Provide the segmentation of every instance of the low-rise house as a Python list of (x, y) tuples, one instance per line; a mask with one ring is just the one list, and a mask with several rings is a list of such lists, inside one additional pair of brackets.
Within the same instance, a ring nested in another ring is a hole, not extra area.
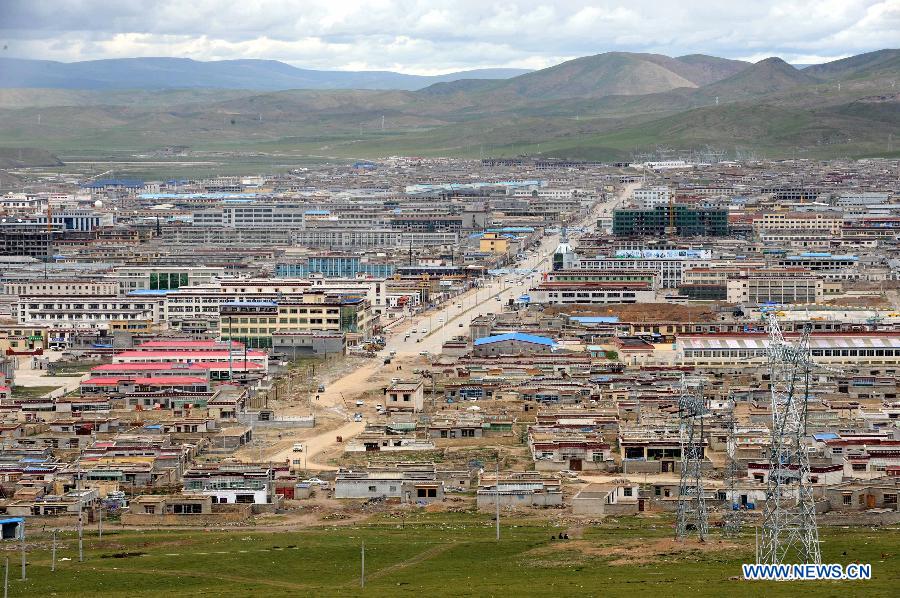
[(644, 499), (639, 497), (640, 485), (623, 479), (609, 483), (602, 484), (598, 483), (587, 484), (572, 500), (572, 513), (578, 515), (623, 515), (634, 514), (645, 509)]
[(898, 494), (900, 494), (900, 478), (894, 477), (880, 477), (868, 480), (851, 480), (825, 488), (824, 494), (831, 510), (840, 512), (859, 511), (870, 509), (881, 509), (900, 510), (898, 506)]
[(358, 498), (386, 498), (397, 499), (405, 503), (428, 503), (444, 500), (444, 481), (437, 478), (434, 468), (428, 466), (417, 469), (408, 468), (391, 470), (379, 469), (369, 469), (361, 471), (342, 470), (336, 475), (334, 497), (339, 499)]
[(529, 442), (536, 471), (553, 471), (570, 470), (574, 471), (591, 470), (608, 470), (614, 465), (610, 445), (594, 435), (547, 433), (534, 431), (529, 434)]
[(431, 450), (435, 448), (434, 443), (428, 439), (418, 438), (412, 435), (393, 435), (376, 432), (364, 432), (345, 443), (344, 452), (395, 452), (410, 451)]
[(542, 478), (538, 472), (511, 473), (499, 478), (482, 475), (476, 495), (476, 504), (478, 509), (496, 508), (496, 501), (500, 500), (500, 506), (506, 508), (529, 507), (549, 507), (560, 506), (564, 503), (559, 479)]
[(402, 381), (391, 384), (385, 391), (385, 406), (388, 411), (411, 411), (416, 413), (422, 411), (424, 407), (424, 383), (420, 380), (413, 382)]

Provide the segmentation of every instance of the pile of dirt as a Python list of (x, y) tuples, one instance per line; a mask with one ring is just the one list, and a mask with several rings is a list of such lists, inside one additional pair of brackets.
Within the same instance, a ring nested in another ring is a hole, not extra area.
[(579, 553), (585, 557), (595, 557), (611, 559), (609, 563), (616, 566), (650, 564), (671, 557), (681, 560), (692, 555), (738, 548), (736, 544), (720, 541), (700, 542), (696, 540), (679, 541), (669, 538), (635, 540), (619, 543), (614, 545), (594, 543), (586, 540), (559, 540), (554, 543), (530, 550), (527, 554), (538, 559), (551, 559), (564, 553), (567, 559), (571, 559), (571, 553)]
[(577, 304), (548, 306), (543, 313), (547, 315), (553, 315), (562, 314), (574, 316), (614, 316), (625, 322), (687, 322), (716, 320), (719, 316), (714, 305), (679, 305), (663, 303), (647, 303), (643, 304), (582, 305)]

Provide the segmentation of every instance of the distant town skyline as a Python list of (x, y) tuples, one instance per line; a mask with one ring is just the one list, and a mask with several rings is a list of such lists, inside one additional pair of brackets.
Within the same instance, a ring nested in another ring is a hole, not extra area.
[(477, 68), (504, 67), (539, 69), (577, 57), (611, 51), (648, 52), (674, 56), (697, 53), (754, 61), (775, 55), (795, 64), (818, 63), (896, 45), (900, 26), (900, 0), (760, 1), (756, 2), (702, 1), (683, 4), (645, 0), (589, 2), (555, 2), (397, 1), (370, 0), (366, 2), (261, 0), (257, 2), (197, 0), (187, 4), (173, 0), (105, 2), (101, 0), (6, 0), (0, 4), (0, 56), (70, 61), (147, 56), (177, 56), (199, 60), (252, 59), (279, 60), (298, 67), (327, 70), (389, 70), (413, 74), (438, 74)]

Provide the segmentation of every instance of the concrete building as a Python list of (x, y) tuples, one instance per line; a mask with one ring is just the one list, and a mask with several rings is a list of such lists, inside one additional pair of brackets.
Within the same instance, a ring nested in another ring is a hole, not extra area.
[(726, 285), (726, 295), (728, 303), (738, 303), (748, 305), (757, 305), (769, 303), (786, 304), (796, 303), (809, 304), (822, 302), (824, 298), (824, 281), (803, 268), (785, 268), (783, 269), (764, 269), (728, 278)]
[(423, 410), (424, 406), (424, 383), (420, 380), (413, 382), (406, 382), (402, 381), (391, 384), (385, 391), (385, 406), (388, 411), (406, 411), (419, 412)]

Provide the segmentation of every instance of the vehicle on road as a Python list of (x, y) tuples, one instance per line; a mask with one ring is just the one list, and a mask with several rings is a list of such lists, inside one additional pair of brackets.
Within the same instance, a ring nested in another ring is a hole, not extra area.
[(464, 325), (461, 321), (458, 325), (459, 328), (463, 328), (464, 326)]
[(325, 390), (325, 386), (324, 384), (320, 384), (318, 387), (318, 392), (324, 392)]
[(396, 384), (400, 382), (400, 378), (394, 377), (395, 378), (391, 378), (391, 384)]
[(354, 413), (353, 420), (355, 422), (361, 422), (362, 420), (362, 414), (360, 413)]
[(364, 401), (360, 400), (356, 400), (355, 402), (355, 406), (358, 407), (363, 407), (364, 405)]

